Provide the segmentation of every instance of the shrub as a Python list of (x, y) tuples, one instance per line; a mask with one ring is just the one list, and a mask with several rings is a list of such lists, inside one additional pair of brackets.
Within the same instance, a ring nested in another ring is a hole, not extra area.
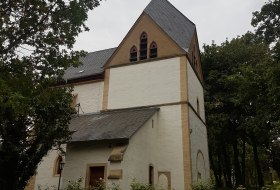
[(273, 185), (266, 185), (264, 188), (263, 186), (261, 190), (279, 190), (280, 188), (280, 182), (273, 182)]
[[(80, 178), (76, 181), (69, 181), (67, 187), (66, 187), (60, 190), (121, 190), (118, 184), (114, 183), (112, 183), (106, 187), (105, 184), (104, 180), (101, 179), (95, 187), (86, 188), (82, 187), (82, 178)], [(134, 179), (130, 185), (131, 189), (132, 190), (165, 190), (163, 189), (158, 187), (154, 187), (147, 184), (140, 183), (135, 181)], [(38, 190), (55, 190), (58, 188), (54, 187), (49, 187), (43, 188), (39, 186), (38, 185)]]
[(131, 190), (155, 190), (155, 188), (149, 185), (136, 182), (137, 181), (133, 181), (130, 186), (131, 186)]
[(85, 189), (81, 186), (82, 180), (82, 178), (80, 178), (76, 181), (69, 181), (69, 182), (66, 188), (63, 189), (65, 190), (83, 190)]
[(202, 181), (200, 182), (194, 183), (192, 186), (192, 190), (215, 190), (215, 186), (213, 182), (211, 181), (205, 181), (207, 182)]
[(244, 188), (243, 185), (241, 185), (237, 187), (237, 190), (246, 190), (245, 186)]
[(148, 184), (138, 183), (140, 182), (138, 182), (134, 179), (130, 185), (131, 189), (132, 190), (165, 190), (160, 187), (155, 187)]

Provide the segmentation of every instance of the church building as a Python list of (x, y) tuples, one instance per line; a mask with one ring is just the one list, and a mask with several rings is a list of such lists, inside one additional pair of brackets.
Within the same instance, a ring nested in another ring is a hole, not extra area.
[(188, 19), (167, 0), (151, 0), (118, 47), (89, 53), (81, 59), (83, 64), (77, 68), (69, 68), (66, 72), (64, 77), (66, 85), (73, 85), (74, 89), (73, 94), (74, 99), (73, 103), (79, 113), (71, 119), (70, 130), (74, 131), (71, 141), (66, 146), (66, 155), (61, 155), (55, 150), (49, 152), (38, 167), (37, 174), (30, 183), (29, 189), (37, 189), (37, 186), (58, 186), (59, 172), (58, 166), (59, 162), (65, 162), (61, 180), (61, 187), (65, 187), (70, 180), (77, 180), (81, 177), (83, 187), (94, 186), (101, 177), (108, 186), (113, 183), (118, 184), (122, 190), (130, 190), (130, 185), (134, 180), (140, 183), (153, 185), (168, 190), (191, 190), (191, 185), (200, 181), (208, 181), (210, 173), (207, 137), (207, 130), (205, 122), (204, 97), (204, 86), (197, 33), (195, 24)]

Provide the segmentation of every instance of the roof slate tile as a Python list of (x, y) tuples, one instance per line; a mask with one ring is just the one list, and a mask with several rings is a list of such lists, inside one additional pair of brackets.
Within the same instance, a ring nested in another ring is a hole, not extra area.
[(174, 40), (181, 48), (187, 52), (188, 52), (192, 37), (193, 37), (195, 29), (196, 28), (194, 23), (192, 22), (177, 9), (168, 1), (166, 0), (152, 0), (147, 6), (144, 11), (147, 14)]
[(71, 142), (90, 141), (110, 140), (123, 139), (128, 139), (152, 117), (159, 108), (146, 108), (142, 109), (132, 109), (115, 111), (111, 111), (103, 112), (96, 114), (82, 115), (78, 117), (72, 119), (69, 127), (71, 131), (75, 131), (72, 136)]
[(103, 73), (104, 69), (103, 67), (107, 61), (111, 56), (115, 50), (117, 48), (109, 48), (111, 49), (107, 49), (99, 51), (88, 53), (85, 57), (81, 57), (80, 60), (82, 63), (83, 64), (78, 67), (71, 67), (66, 70), (63, 78), (65, 79), (63, 80), (69, 80), (86, 77), (94, 75)]

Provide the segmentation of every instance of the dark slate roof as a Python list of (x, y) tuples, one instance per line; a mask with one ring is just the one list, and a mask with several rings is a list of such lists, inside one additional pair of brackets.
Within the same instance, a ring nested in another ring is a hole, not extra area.
[(86, 77), (103, 73), (104, 69), (103, 67), (107, 61), (111, 56), (115, 50), (117, 48), (110, 48), (112, 49), (107, 49), (90, 53), (89, 53), (84, 57), (81, 58), (82, 65), (78, 67), (71, 67), (68, 69), (67, 69), (63, 78), (66, 80), (71, 80), (79, 78), (83, 78)]
[(187, 53), (191, 42), (191, 40), (195, 30), (195, 24), (193, 23), (178, 10), (169, 2), (166, 0), (152, 0), (145, 9), (144, 12), (150, 16), (171, 38), (183, 49), (184, 49)]
[(144, 109), (136, 109), (113, 111), (102, 112), (97, 114), (84, 115), (72, 119), (70, 125), (70, 130), (75, 131), (72, 136), (72, 142), (89, 141), (114, 140), (124, 140), (124, 139), (128, 140), (132, 135), (136, 133), (138, 129), (142, 126), (153, 116), (155, 112), (159, 110), (159, 108), (146, 108)]

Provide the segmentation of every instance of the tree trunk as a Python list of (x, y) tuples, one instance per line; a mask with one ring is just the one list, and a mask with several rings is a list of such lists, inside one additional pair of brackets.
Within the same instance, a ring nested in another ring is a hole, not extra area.
[(224, 169), (226, 170), (224, 172), (226, 176), (225, 177), (226, 186), (229, 188), (232, 188), (231, 175), (231, 167), (230, 167), (231, 165), (229, 160), (230, 160), (228, 156), (227, 150), (226, 149), (225, 144), (222, 144), (222, 153), (225, 165)]
[(239, 154), (239, 153), (237, 145), (237, 139), (235, 135), (235, 138), (233, 140), (233, 145), (232, 143), (233, 148), (234, 166), (235, 171), (236, 185), (237, 186), (241, 185), (243, 183), (241, 182), (242, 180), (240, 167), (239, 158), (238, 160)]
[(258, 183), (259, 187), (263, 187), (264, 185), (263, 175), (261, 169), (258, 155), (257, 144), (254, 136), (252, 137), (251, 137), (253, 149), (254, 159), (257, 172), (258, 179)]
[(215, 182), (217, 187), (222, 187), (221, 177), (220, 177), (221, 175), (217, 169), (216, 169), (214, 161), (212, 155), (211, 150), (209, 153), (209, 157), (213, 172), (214, 172)]
[(242, 152), (243, 150), (242, 155), (242, 162), (241, 167), (242, 175), (242, 179), (241, 184), (244, 186), (246, 186), (246, 170), (245, 166), (246, 168), (245, 162), (246, 164), (246, 142), (244, 137), (242, 140)]

